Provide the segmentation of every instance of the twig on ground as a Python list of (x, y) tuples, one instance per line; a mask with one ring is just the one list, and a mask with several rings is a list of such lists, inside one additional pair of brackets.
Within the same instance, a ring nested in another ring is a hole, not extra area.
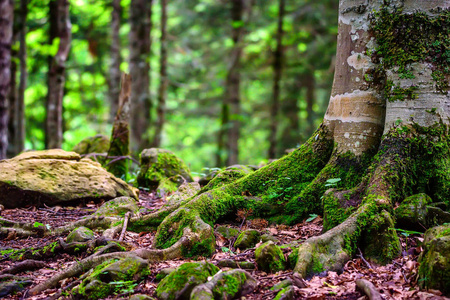
[(0, 271), (0, 274), (16, 274), (25, 271), (41, 268), (46, 266), (46, 263), (42, 261), (32, 260), (27, 260), (20, 262), (2, 271)]
[(121, 233), (119, 237), (118, 241), (123, 241), (123, 239), (124, 239), (128, 224), (129, 219), (131, 215), (131, 212), (128, 212), (125, 214), (124, 221)]
[(361, 258), (361, 259), (366, 265), (369, 269), (372, 269), (372, 267), (368, 261), (364, 259), (366, 258), (363, 257), (363, 255), (360, 249), (358, 247), (359, 255), (356, 255)]

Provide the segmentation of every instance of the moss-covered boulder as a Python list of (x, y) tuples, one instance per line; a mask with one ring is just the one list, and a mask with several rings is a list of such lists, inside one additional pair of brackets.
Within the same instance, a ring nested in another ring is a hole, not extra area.
[(216, 299), (220, 300), (233, 299), (238, 299), (253, 291), (257, 287), (257, 282), (247, 271), (237, 269), (216, 274), (212, 279), (205, 283), (197, 286), (193, 289), (189, 299), (194, 300), (210, 300)]
[(73, 289), (72, 292), (75, 299), (99, 299), (104, 298), (111, 294), (119, 294), (124, 290), (129, 289), (130, 286), (134, 285), (135, 281), (139, 280), (150, 274), (147, 261), (136, 256), (130, 256), (119, 260), (113, 260), (107, 261), (96, 267), (91, 274), (82, 281), (79, 286)]
[(260, 232), (256, 230), (252, 229), (248, 230), (246, 230), (240, 233), (235, 243), (234, 242), (234, 247), (243, 250), (247, 249), (252, 248), (260, 241)]
[(177, 268), (177, 269), (159, 283), (156, 292), (158, 298), (163, 300), (184, 299), (188, 300), (193, 289), (197, 285), (205, 283), (208, 279), (208, 277), (215, 275), (220, 269), (208, 262), (194, 262), (192, 263), (186, 263)]
[(100, 216), (118, 216), (116, 215), (124, 216), (126, 212), (130, 212), (135, 215), (139, 213), (139, 207), (137, 204), (136, 200), (130, 197), (119, 197), (106, 202), (101, 206), (97, 210), (93, 215)]
[(102, 168), (101, 165), (88, 159), (82, 159), (79, 154), (58, 149), (51, 150), (26, 152), (10, 159), (0, 161), (0, 204), (8, 208), (22, 207), (28, 205), (38, 205), (75, 204), (81, 201), (100, 200), (109, 200), (121, 196), (127, 196), (137, 199), (136, 191), (123, 181), (115, 177)]
[(427, 288), (441, 290), (446, 296), (450, 296), (450, 224), (445, 225), (434, 227), (426, 231), (424, 238), (423, 247), (424, 250), (419, 258), (420, 267), (419, 268), (419, 282), (422, 288)]
[(287, 286), (277, 293), (276, 298), (275, 296), (274, 300), (291, 300), (295, 299), (294, 288), (293, 286)]
[(239, 230), (235, 228), (227, 226), (219, 226), (215, 229), (215, 233), (227, 239), (229, 239), (237, 237), (239, 234)]
[[(149, 189), (154, 190), (159, 187), (166, 190), (166, 192), (174, 192), (183, 182), (192, 182), (193, 180), (188, 167), (184, 162), (173, 153), (168, 150), (156, 148), (142, 150), (140, 157), (141, 168), (137, 176), (137, 180), (136, 181), (139, 187), (149, 188)], [(168, 179), (168, 182), (163, 180)]]
[(102, 153), (107, 153), (109, 148), (110, 142), (109, 138), (107, 136), (103, 135), (96, 135), (94, 136), (85, 138), (81, 141), (75, 146), (71, 149), (75, 152), (79, 154)]
[(364, 236), (362, 242), (365, 257), (379, 264), (385, 264), (390, 262), (401, 254), (401, 245), (395, 229), (394, 222), (387, 211), (383, 211), (371, 219), (371, 224)]
[(88, 228), (82, 226), (75, 229), (67, 235), (66, 241), (69, 243), (76, 242), (84, 242), (95, 239), (94, 232)]
[(257, 265), (259, 269), (269, 273), (273, 273), (285, 269), (286, 264), (286, 260), (283, 253), (280, 248), (271, 241), (268, 241), (257, 248), (255, 252), (255, 258)]
[(396, 227), (412, 230), (423, 230), (422, 226), (426, 226), (427, 220), (427, 205), (431, 203), (432, 199), (427, 195), (422, 193), (405, 198), (402, 202), (394, 211), (396, 222)]

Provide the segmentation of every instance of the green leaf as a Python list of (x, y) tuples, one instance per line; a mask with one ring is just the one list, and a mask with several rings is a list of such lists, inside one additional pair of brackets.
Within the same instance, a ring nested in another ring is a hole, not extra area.
[(319, 216), (316, 214), (310, 214), (310, 216), (307, 220), (306, 218), (306, 222), (310, 222), (317, 218)]

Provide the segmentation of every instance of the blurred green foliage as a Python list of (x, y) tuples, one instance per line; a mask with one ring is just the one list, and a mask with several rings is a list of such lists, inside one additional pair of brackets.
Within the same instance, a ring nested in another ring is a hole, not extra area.
[[(230, 33), (233, 26), (245, 27), (244, 50), (242, 59), (241, 84), (242, 115), (232, 117), (243, 121), (240, 144), (240, 162), (244, 164), (257, 164), (266, 158), (268, 143), (268, 132), (273, 79), (272, 64), (278, 13), (278, 1), (253, 1), (252, 12), (245, 11), (246, 22), (239, 24), (231, 24), (229, 13), (229, 1), (201, 0), (173, 0), (168, 3), (168, 71), (169, 83), (167, 101), (167, 121), (164, 128), (162, 147), (173, 151), (198, 172), (204, 167), (214, 167), (214, 157), (217, 150), (217, 134), (220, 125), (219, 116), (224, 90), (229, 51), (232, 45)], [(287, 132), (297, 137), (295, 144), (279, 144), (281, 155), (283, 149), (297, 146), (306, 139), (320, 122), (328, 101), (334, 67), (332, 59), (335, 53), (337, 29), (337, 0), (287, 0), (283, 43), (285, 47), (284, 71), (281, 88), (282, 107), (294, 102), (299, 106), (299, 128), (292, 128), (284, 115), (280, 116), (280, 137)], [(72, 0), (70, 9), (73, 39), (67, 67), (64, 103), (64, 149), (69, 150), (82, 139), (99, 133), (109, 135), (112, 127), (108, 122), (109, 104), (107, 96), (108, 88), (107, 80), (109, 64), (111, 1), (103, 0)], [(57, 51), (58, 41), (48, 46), (48, 0), (30, 0), (27, 25), (29, 31), (26, 37), (28, 56), (27, 60), (29, 76), (25, 97), (26, 105), (26, 149), (44, 149), (44, 127), (47, 86), (48, 56)], [(159, 1), (153, 0), (152, 55), (149, 59), (151, 64), (151, 90), (154, 101), (159, 83), (159, 44), (160, 12)], [(306, 91), (300, 87), (304, 74), (311, 74), (315, 79), (314, 124), (307, 124)], [(128, 71), (128, 35), (130, 27), (127, 23), (130, 0), (123, 0), (122, 26), (120, 31), (122, 47), (122, 71)], [(156, 119), (154, 111), (152, 120)]]

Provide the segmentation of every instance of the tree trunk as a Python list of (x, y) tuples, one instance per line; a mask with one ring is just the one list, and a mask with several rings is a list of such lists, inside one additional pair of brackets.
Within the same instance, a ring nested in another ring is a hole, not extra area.
[(278, 18), (277, 45), (274, 54), (273, 70), (274, 74), (273, 91), (273, 95), (270, 114), (271, 116), (271, 123), (269, 137), (269, 144), (268, 156), (270, 160), (276, 158), (277, 152), (277, 140), (278, 122), (278, 118), (280, 103), (280, 85), (282, 74), (283, 47), (282, 43), (283, 33), (283, 21), (285, 6), (285, 0), (279, 0), (279, 13)]
[(310, 136), (313, 132), (315, 128), (314, 123), (314, 115), (313, 106), (315, 102), (315, 81), (314, 72), (313, 71), (309, 72), (308, 72), (304, 78), (304, 86), (306, 89), (306, 104), (307, 104), (306, 108), (307, 116), (306, 123), (307, 123), (305, 135)]
[(130, 100), (132, 80), (131, 76), (126, 73), (122, 74), (118, 108), (113, 126), (110, 147), (108, 151), (108, 161), (107, 159), (106, 169), (117, 177), (126, 179), (125, 178), (128, 172), (128, 162), (127, 160), (130, 153), (129, 147), (130, 129), (129, 131), (130, 111)]
[(25, 138), (25, 91), (27, 84), (27, 79), (28, 75), (27, 70), (27, 61), (26, 42), (27, 26), (26, 24), (28, 12), (28, 0), (21, 0), (20, 19), (20, 31), (19, 36), (20, 46), (19, 50), (20, 72), (20, 79), (18, 93), (18, 97), (15, 108), (15, 117), (16, 123), (16, 139), (15, 148), (18, 154), (24, 150)]
[(166, 92), (168, 83), (167, 72), (167, 32), (166, 28), (167, 24), (167, 0), (161, 0), (161, 19), (160, 56), (160, 83), (158, 91), (157, 119), (154, 138), (153, 143), (154, 147), (160, 147), (161, 144), (162, 132), (165, 120), (166, 102)]
[[(16, 152), (15, 148), (16, 138), (15, 132), (16, 128), (15, 112), (17, 100), (17, 85), (16, 81), (17, 65), (16, 60), (18, 55), (18, 51), (12, 48), (11, 51), (10, 76), (10, 82), (8, 96), (8, 134), (7, 141), (8, 139), (7, 153), (7, 157), (13, 157)], [(13, 28), (13, 34), (11, 46), (16, 43), (18, 37), (18, 33), (16, 31), (17, 26), (14, 23)], [(13, 21), (16, 23), (17, 22), (17, 18)]]
[(110, 50), (111, 56), (110, 68), (109, 77), (109, 89), (110, 111), (110, 121), (113, 121), (118, 109), (118, 105), (120, 90), (120, 65), (122, 61), (120, 52), (121, 48), (120, 37), (119, 33), (120, 29), (122, 9), (121, 4), (121, 0), (112, 0), (112, 4), (111, 31), (111, 46)]
[(132, 78), (131, 95), (131, 151), (136, 152), (150, 146), (149, 132), (151, 121), (151, 110), (152, 106), (150, 94), (150, 78), (149, 74), (150, 70), (150, 57), (151, 37), (150, 37), (152, 25), (151, 21), (152, 5), (152, 0), (132, 0), (130, 10), (130, 21), (131, 25), (130, 36), (130, 74)]
[[(244, 7), (243, 0), (232, 0), (231, 5), (232, 34), (233, 46), (230, 56), (230, 61), (225, 86), (225, 103), (222, 110), (222, 121), (228, 123), (222, 123), (222, 127), (226, 133), (224, 138), (226, 142), (224, 142), (226, 154), (226, 165), (238, 164), (238, 143), (240, 135), (240, 120), (239, 120), (241, 111), (240, 104), (240, 60), (242, 52), (242, 47), (241, 43), (244, 27), (243, 18), (242, 18)], [(228, 114), (228, 116), (223, 115)]]
[(65, 78), (65, 66), (70, 49), (71, 41), (71, 25), (69, 15), (69, 4), (68, 0), (50, 0), (50, 38), (59, 37), (59, 46), (58, 51), (51, 61), (48, 76), (48, 86), (46, 126), (46, 149), (61, 148), (63, 139), (63, 114), (62, 116)]
[(8, 95), (10, 84), (11, 75), (10, 71), (11, 55), (11, 48), (13, 25), (13, 18), (14, 8), (13, 1), (9, 0), (0, 0), (0, 159), (5, 159), (8, 145), (8, 114), (9, 106)]

